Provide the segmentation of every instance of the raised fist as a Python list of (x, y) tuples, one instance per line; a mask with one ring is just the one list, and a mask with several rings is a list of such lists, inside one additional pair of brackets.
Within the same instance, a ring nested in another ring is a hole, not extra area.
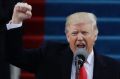
[(31, 18), (32, 14), (31, 12), (32, 8), (31, 5), (30, 5), (26, 3), (25, 3), (20, 2), (16, 4), (13, 11), (12, 20), (11, 19), (12, 22), (18, 24), (16, 23), (21, 23), (23, 20)]

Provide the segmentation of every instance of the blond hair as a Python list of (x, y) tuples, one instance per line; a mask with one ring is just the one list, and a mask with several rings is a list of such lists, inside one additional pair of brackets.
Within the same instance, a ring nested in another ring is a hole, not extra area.
[(97, 19), (96, 17), (93, 13), (85, 12), (78, 12), (74, 13), (70, 15), (66, 18), (65, 29), (65, 33), (69, 32), (68, 31), (68, 26), (72, 25), (70, 24), (75, 24), (85, 21), (89, 21), (89, 22), (93, 24), (91, 25), (95, 27), (93, 28), (97, 31), (95, 32), (98, 33), (97, 22), (96, 23)]

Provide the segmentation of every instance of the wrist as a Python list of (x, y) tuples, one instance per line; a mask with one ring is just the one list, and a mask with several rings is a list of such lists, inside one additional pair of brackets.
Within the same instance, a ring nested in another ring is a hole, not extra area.
[(14, 16), (10, 22), (13, 24), (18, 24), (22, 23), (22, 20), (21, 20), (17, 18), (14, 18)]

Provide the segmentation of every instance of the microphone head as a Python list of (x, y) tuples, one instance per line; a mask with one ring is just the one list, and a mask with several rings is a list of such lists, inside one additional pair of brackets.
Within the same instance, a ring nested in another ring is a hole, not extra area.
[(87, 59), (89, 54), (86, 50), (85, 48), (78, 48), (80, 49), (76, 49), (78, 50), (76, 51), (74, 56), (75, 60), (76, 61), (78, 62), (76, 63), (82, 66)]

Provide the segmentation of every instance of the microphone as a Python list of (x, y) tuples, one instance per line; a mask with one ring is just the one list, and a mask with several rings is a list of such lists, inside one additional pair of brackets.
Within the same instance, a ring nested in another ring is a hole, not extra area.
[(84, 63), (87, 59), (89, 54), (88, 53), (85, 48), (78, 48), (80, 49), (76, 49), (78, 50), (76, 51), (74, 56), (75, 64), (75, 65), (78, 71), (80, 68), (81, 67), (82, 67)]

